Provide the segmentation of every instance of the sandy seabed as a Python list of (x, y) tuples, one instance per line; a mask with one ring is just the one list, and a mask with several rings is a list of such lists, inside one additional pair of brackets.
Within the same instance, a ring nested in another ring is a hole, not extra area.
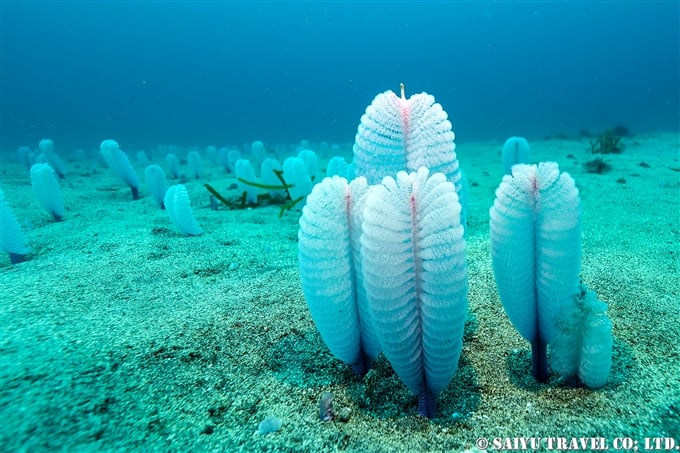
[[(598, 390), (570, 387), (553, 378), (539, 385), (530, 374), (530, 348), (510, 324), (499, 301), (490, 264), (488, 213), (502, 175), (500, 143), (471, 143), (457, 146), (458, 157), (470, 183), (467, 246), (469, 281), (469, 316), (457, 375), (438, 399), (438, 418), (426, 420), (415, 415), (417, 403), (382, 356), (367, 375), (360, 379), (331, 355), (314, 326), (304, 300), (297, 268), (298, 211), (278, 217), (279, 206), (262, 206), (247, 210), (210, 209), (205, 181), (224, 192), (234, 178), (213, 166), (203, 180), (186, 182), (203, 236), (182, 237), (148, 194), (133, 202), (129, 189), (98, 162), (67, 162), (67, 177), (60, 181), (67, 211), (64, 221), (56, 223), (37, 205), (27, 171), (19, 164), (2, 162), (2, 188), (32, 247), (26, 261), (12, 266), (5, 254), (0, 259), (0, 448), (4, 451), (312, 451), (402, 452), (478, 450), (476, 440), (502, 438), (535, 437), (541, 450), (549, 450), (548, 438), (598, 437), (611, 449), (634, 441), (644, 451), (646, 437), (670, 437), (680, 442), (680, 140), (677, 133), (626, 138), (624, 154), (602, 156), (613, 168), (606, 174), (586, 173), (581, 164), (593, 158), (587, 140), (532, 142), (532, 162), (554, 160), (577, 181), (582, 202), (583, 242), (582, 279), (608, 306), (614, 334), (613, 366), (606, 386)], [(333, 393), (335, 411), (349, 414), (348, 420), (319, 421), (319, 399), (324, 392)], [(258, 435), (258, 424), (269, 416), (282, 420), (279, 431)]]

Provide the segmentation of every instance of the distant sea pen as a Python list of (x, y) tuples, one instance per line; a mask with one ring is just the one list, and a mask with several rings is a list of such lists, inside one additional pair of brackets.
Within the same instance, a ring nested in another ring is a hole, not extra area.
[(49, 163), (59, 177), (60, 178), (65, 178), (65, 169), (63, 161), (56, 152), (55, 149), (54, 142), (49, 139), (44, 139), (39, 142), (39, 149), (43, 155), (46, 162)]
[(137, 176), (125, 152), (120, 149), (119, 145), (115, 140), (107, 139), (102, 142), (100, 146), (100, 150), (107, 164), (118, 177), (126, 183), (130, 187), (133, 199), (139, 199), (139, 184)]
[(246, 159), (240, 159), (235, 163), (234, 172), (239, 182), (237, 182), (239, 193), (246, 193), (246, 202), (250, 204), (256, 204), (257, 202), (258, 188), (244, 183), (240, 180), (255, 181), (256, 178), (254, 169), (250, 161)]
[(191, 207), (191, 203), (186, 189), (184, 185), (178, 184), (170, 187), (165, 194), (164, 203), (169, 216), (172, 222), (179, 231), (187, 235), (196, 236), (202, 234), (202, 231), (195, 219)]
[(26, 244), (26, 238), (22, 232), (21, 228), (12, 211), (6, 199), (4, 192), (0, 188), (0, 246), (2, 250), (9, 254), (11, 264), (15, 264), (23, 261), (25, 255), (29, 250)]
[(201, 156), (198, 151), (193, 150), (188, 153), (187, 157), (187, 161), (189, 170), (189, 176), (196, 179), (200, 179), (203, 175), (203, 167), (202, 160)]
[(166, 191), (166, 180), (165, 173), (159, 165), (151, 164), (145, 168), (145, 180), (152, 198), (160, 205), (161, 209), (165, 209), (164, 199)]
[(177, 157), (174, 153), (171, 153), (166, 155), (166, 164), (168, 169), (169, 175), (171, 179), (178, 179), (180, 175), (179, 166), (179, 161)]
[(59, 221), (63, 220), (64, 212), (64, 207), (62, 193), (56, 177), (56, 173), (50, 165), (46, 163), (37, 163), (32, 166), (30, 170), (30, 177), (34, 192), (40, 204), (46, 211), (52, 215), (55, 221)]

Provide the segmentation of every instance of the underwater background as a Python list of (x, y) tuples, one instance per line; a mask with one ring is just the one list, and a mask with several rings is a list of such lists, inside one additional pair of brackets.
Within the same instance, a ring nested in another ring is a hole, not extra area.
[(640, 133), (678, 128), (679, 31), (678, 2), (192, 2), (31, 2), (3, 1), (0, 6), (1, 34), (2, 150), (7, 150), (48, 137), (63, 145), (80, 147), (101, 142), (103, 136), (120, 136), (119, 141), (137, 147), (155, 146), (160, 142), (181, 145), (249, 141), (292, 142), (304, 138), (319, 141), (352, 142), (364, 105), (378, 93), (405, 83), (409, 94), (424, 91), (435, 95), (451, 117), (459, 140), (504, 139), (520, 130), (528, 138), (624, 125)]
[[(680, 446), (680, 14), (679, 2), (60, 2), (0, 1), (0, 308), (0, 451), (325, 452), (441, 452), (594, 450), (615, 451), (675, 450)], [(451, 120), (466, 195), (464, 239), (468, 303), (457, 373), (438, 397), (433, 418), (418, 417), (418, 401), (381, 354), (365, 376), (357, 376), (328, 350), (307, 307), (299, 265), (301, 202), (262, 195), (269, 191), (237, 180), (235, 157), (256, 167), (249, 179), (264, 182), (263, 158), (306, 158), (316, 162), (314, 184), (331, 174), (331, 159), (351, 163), (363, 114), (377, 95), (391, 89), (398, 94), (402, 82), (408, 98), (422, 92), (432, 94)], [(613, 335), (611, 367), (601, 388), (587, 388), (550, 373), (546, 383), (532, 377), (531, 345), (515, 330), (500, 301), (492, 261), (489, 214), (506, 171), (504, 143), (511, 136), (526, 137), (528, 163), (554, 162), (574, 180), (580, 205), (581, 281), (605, 304)], [(4, 248), (22, 241), (21, 263)], [(241, 194), (254, 188), (257, 201), (249, 202)]]

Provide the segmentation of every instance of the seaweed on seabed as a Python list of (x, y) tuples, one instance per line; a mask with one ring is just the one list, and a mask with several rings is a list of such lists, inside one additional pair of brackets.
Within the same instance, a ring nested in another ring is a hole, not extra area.
[[(305, 198), (299, 197), (293, 201), (288, 190), (288, 189), (294, 187), (294, 185), (286, 183), (281, 171), (275, 169), (274, 172), (282, 184), (280, 185), (269, 185), (247, 180), (240, 178), (237, 179), (244, 184), (268, 190), (285, 190), (286, 194), (279, 213), (279, 217), (282, 217), (285, 212), (291, 209)], [(242, 209), (246, 208), (246, 192), (242, 193), (238, 200), (232, 201), (223, 196), (214, 188), (207, 183), (203, 185), (215, 198), (231, 209)], [(273, 198), (267, 193), (263, 194), (258, 194), (256, 206), (265, 201), (281, 204), (281, 201)]]
[(609, 129), (605, 131), (595, 139), (590, 141), (591, 149), (591, 153), (596, 154), (618, 154), (622, 153), (624, 146), (622, 142), (622, 135), (620, 135), (620, 131)]
[(588, 173), (592, 173), (601, 174), (608, 172), (612, 170), (612, 166), (607, 162), (599, 157), (592, 160), (585, 162), (583, 165), (584, 170)]

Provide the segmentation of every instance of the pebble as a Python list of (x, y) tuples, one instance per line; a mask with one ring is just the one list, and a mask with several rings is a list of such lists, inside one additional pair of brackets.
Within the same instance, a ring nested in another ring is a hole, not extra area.
[(262, 435), (266, 435), (277, 431), (281, 428), (282, 422), (279, 418), (275, 417), (268, 417), (259, 423), (258, 428), (258, 434)]

